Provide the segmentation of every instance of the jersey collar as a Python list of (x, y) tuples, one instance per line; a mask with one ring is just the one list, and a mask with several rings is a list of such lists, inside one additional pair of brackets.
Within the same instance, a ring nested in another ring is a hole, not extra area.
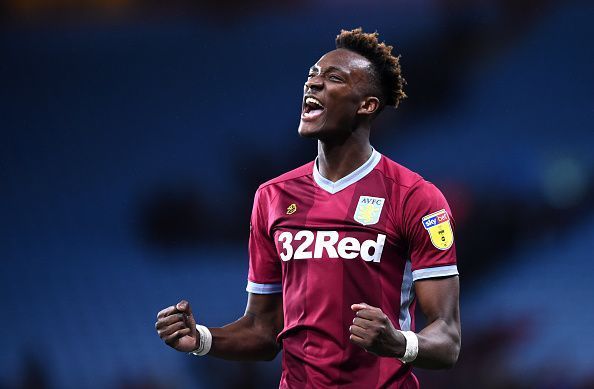
[(316, 183), (323, 189), (331, 194), (334, 194), (344, 189), (350, 185), (360, 180), (370, 173), (380, 161), (382, 155), (374, 149), (369, 159), (353, 172), (335, 182), (330, 181), (321, 175), (318, 169), (318, 158), (314, 161), (313, 172), (313, 177)]

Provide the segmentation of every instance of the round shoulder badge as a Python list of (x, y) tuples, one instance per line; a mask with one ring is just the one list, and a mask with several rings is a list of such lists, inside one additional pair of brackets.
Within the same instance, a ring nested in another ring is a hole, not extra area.
[(452, 246), (454, 239), (453, 232), (451, 227), (449, 215), (445, 209), (443, 209), (430, 214), (422, 218), (422, 224), (429, 234), (432, 243), (438, 250), (447, 250)]

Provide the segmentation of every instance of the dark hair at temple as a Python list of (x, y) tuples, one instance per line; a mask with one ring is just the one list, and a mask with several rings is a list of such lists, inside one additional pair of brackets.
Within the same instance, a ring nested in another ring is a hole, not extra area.
[(392, 51), (393, 47), (378, 41), (378, 33), (364, 33), (360, 27), (349, 31), (342, 29), (336, 40), (336, 48), (350, 50), (366, 58), (371, 62), (373, 69), (372, 77), (376, 83), (380, 93), (380, 107), (385, 105), (397, 107), (406, 96), (403, 89), (406, 82), (401, 73), (400, 60), (400, 56), (393, 56)]

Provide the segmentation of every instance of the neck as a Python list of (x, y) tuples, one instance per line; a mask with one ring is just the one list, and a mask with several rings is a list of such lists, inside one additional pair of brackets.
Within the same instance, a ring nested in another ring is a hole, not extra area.
[(359, 167), (369, 159), (372, 153), (372, 148), (369, 142), (369, 132), (361, 132), (355, 131), (348, 138), (337, 141), (318, 140), (318, 169), (321, 175), (330, 181), (335, 182), (351, 173)]

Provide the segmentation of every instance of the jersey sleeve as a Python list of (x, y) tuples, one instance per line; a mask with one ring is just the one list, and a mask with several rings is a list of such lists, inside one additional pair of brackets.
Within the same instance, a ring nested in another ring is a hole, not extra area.
[(454, 241), (454, 222), (450, 208), (444, 196), (433, 184), (421, 179), (411, 187), (405, 197), (403, 204), (403, 216), (404, 233), (407, 238), (412, 269), (413, 281), (430, 278), (458, 275), (456, 252)]
[(282, 292), (281, 278), (282, 274), (281, 264), (276, 249), (274, 242), (270, 235), (268, 226), (269, 222), (268, 212), (268, 208), (270, 201), (267, 194), (263, 193), (262, 189), (258, 189), (255, 196), (250, 223), (249, 250), (249, 265), (248, 280), (246, 291), (257, 294), (269, 294)]

